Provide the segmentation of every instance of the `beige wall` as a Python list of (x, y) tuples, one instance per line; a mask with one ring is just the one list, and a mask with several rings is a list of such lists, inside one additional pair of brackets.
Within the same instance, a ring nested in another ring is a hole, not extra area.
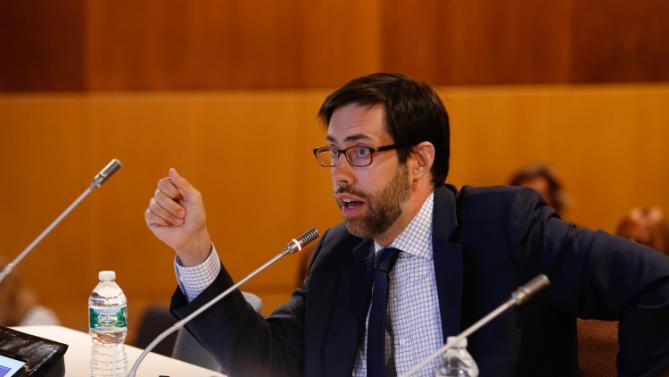
[[(147, 304), (167, 302), (175, 284), (172, 268), (173, 252), (156, 240), (145, 227), (142, 215), (157, 181), (173, 165), (203, 192), (208, 212), (210, 230), (221, 255), (235, 278), (241, 277), (275, 254), (291, 237), (314, 225), (323, 230), (340, 220), (331, 196), (328, 170), (316, 166), (310, 148), (323, 144), (323, 129), (314, 116), (326, 91), (149, 92), (143, 93), (46, 94), (0, 95), (0, 168), (4, 198), (0, 203), (0, 237), (3, 241), (2, 256), (12, 258), (88, 185), (92, 176), (114, 156), (125, 165), (103, 188), (96, 192), (29, 256), (18, 269), (46, 305), (55, 309), (68, 327), (86, 328), (86, 298), (96, 282), (98, 269), (114, 269), (129, 299), (131, 331), (135, 331), (139, 315)], [(452, 169), (449, 181), (455, 184), (489, 185), (505, 183), (514, 169), (530, 160), (545, 161), (556, 167), (572, 200), (566, 216), (577, 224), (612, 230), (618, 218), (632, 205), (652, 203), (669, 210), (669, 85), (651, 86), (558, 86), (452, 87), (439, 89), (452, 118)], [(269, 310), (286, 300), (295, 283), (299, 257), (290, 257), (248, 284), (246, 289), (260, 294)]]

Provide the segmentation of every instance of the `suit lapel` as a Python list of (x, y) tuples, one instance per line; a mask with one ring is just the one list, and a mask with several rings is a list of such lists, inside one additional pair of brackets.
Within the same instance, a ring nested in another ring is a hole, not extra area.
[(433, 217), (433, 254), (436, 280), (442, 324), (444, 344), (448, 336), (457, 335), (461, 330), (461, 313), (463, 274), (463, 258), (461, 245), (449, 241), (458, 226), (456, 208), (455, 188), (449, 185), (435, 189)]
[(324, 343), (325, 347), (323, 369), (323, 376), (341, 376), (350, 374), (357, 356), (358, 349), (364, 333), (364, 329), (367, 312), (371, 298), (371, 289), (373, 274), (373, 243), (370, 239), (358, 245), (353, 251), (355, 263), (353, 267), (342, 270), (337, 276), (337, 287), (334, 296), (330, 298), (334, 304), (332, 308), (332, 316), (328, 326), (327, 339)]
[[(369, 307), (373, 274), (373, 240), (364, 240), (353, 251), (354, 265), (330, 277), (330, 286), (335, 285), (336, 289), (327, 291), (332, 293), (332, 297), (323, 298), (331, 301), (332, 314), (327, 323), (323, 343), (323, 376), (343, 376), (351, 373), (364, 332), (365, 321)], [(433, 217), (433, 249), (435, 272), (444, 341), (449, 336), (455, 335), (460, 332), (463, 273), (463, 259), (461, 245), (449, 241), (457, 227), (455, 189), (450, 186), (435, 189)]]
[[(353, 250), (354, 256), (356, 263), (356, 273), (354, 279), (356, 280), (353, 286), (358, 288), (354, 294), (352, 294), (356, 316), (364, 322), (366, 318), (371, 299), (371, 289), (373, 280), (374, 266), (374, 248), (372, 240), (366, 240)], [(364, 323), (360, 330), (364, 330)]]

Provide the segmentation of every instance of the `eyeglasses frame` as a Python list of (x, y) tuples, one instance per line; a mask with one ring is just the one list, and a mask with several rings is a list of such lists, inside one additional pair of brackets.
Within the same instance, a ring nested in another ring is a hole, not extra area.
[[(357, 145), (342, 149), (337, 148), (330, 146), (331, 147), (326, 146), (314, 148), (313, 153), (317, 161), (321, 166), (326, 167), (332, 167), (336, 166), (342, 154), (343, 154), (350, 165), (356, 167), (365, 167), (371, 165), (373, 162), (375, 154), (386, 151), (400, 148), (400, 145), (395, 144), (392, 144), (379, 147), (373, 147), (361, 146)], [(353, 163), (347, 152), (349, 150), (353, 149), (356, 148), (365, 148), (370, 150), (370, 154), (369, 163), (364, 165), (357, 165)], [(320, 153), (324, 151), (336, 152), (336, 158), (333, 159), (333, 165), (323, 165), (318, 157), (319, 152)]]

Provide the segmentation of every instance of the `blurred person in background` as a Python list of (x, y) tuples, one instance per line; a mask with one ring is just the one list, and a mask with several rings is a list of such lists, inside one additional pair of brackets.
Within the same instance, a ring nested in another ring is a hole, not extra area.
[(558, 215), (562, 216), (565, 208), (565, 195), (563, 191), (562, 185), (554, 171), (548, 165), (532, 163), (526, 166), (514, 173), (509, 183), (512, 186), (527, 187), (539, 192), (548, 205), (554, 209)]
[[(36, 297), (32, 291), (23, 282), (20, 276), (14, 271), (8, 275), (0, 284), (0, 325), (7, 326), (58, 325), (59, 323), (58, 317), (52, 310), (43, 306), (39, 305)], [(4, 260), (0, 259), (0, 264), (3, 269), (6, 264)]]
[(669, 229), (662, 210), (654, 206), (646, 207), (634, 207), (629, 212), (621, 221), (617, 227), (616, 234), (659, 251), (669, 256)]

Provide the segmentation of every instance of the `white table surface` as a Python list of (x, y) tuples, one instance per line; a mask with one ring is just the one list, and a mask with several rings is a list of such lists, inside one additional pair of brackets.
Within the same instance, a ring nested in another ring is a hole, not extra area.
[[(88, 333), (75, 330), (60, 326), (19, 326), (13, 328), (19, 331), (69, 345), (64, 357), (65, 361), (66, 377), (85, 377), (90, 376), (90, 365), (92, 341)], [(226, 377), (223, 374), (191, 364), (155, 353), (149, 353), (143, 361), (137, 372), (137, 377), (154, 377), (163, 376), (176, 377), (180, 376), (189, 377)], [(133, 346), (125, 345), (128, 362), (128, 372), (137, 358), (141, 354), (142, 350)]]

